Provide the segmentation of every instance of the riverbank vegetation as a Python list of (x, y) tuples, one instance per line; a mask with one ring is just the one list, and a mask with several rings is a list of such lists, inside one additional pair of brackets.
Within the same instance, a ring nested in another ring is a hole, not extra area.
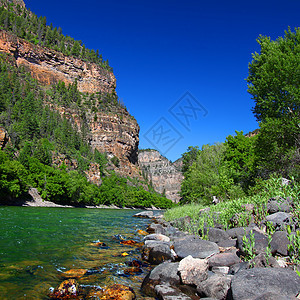
[[(269, 37), (261, 36), (257, 40), (260, 47), (260, 53), (254, 53), (252, 61), (249, 65), (248, 90), (255, 103), (253, 111), (259, 125), (259, 129), (246, 135), (242, 132), (237, 132), (233, 135), (229, 135), (224, 143), (209, 145), (190, 147), (183, 155), (183, 170), (185, 178), (182, 184), (181, 195), (181, 203), (186, 205), (174, 208), (165, 214), (165, 218), (169, 220), (185, 216), (193, 217), (195, 223), (211, 222), (211, 216), (204, 220), (199, 214), (199, 210), (209, 206), (211, 213), (218, 212), (218, 220), (225, 226), (230, 226), (230, 218), (236, 213), (241, 213), (240, 224), (250, 222), (246, 214), (244, 217), (245, 209), (244, 204), (249, 203), (255, 204), (258, 219), (265, 214), (266, 201), (271, 197), (293, 197), (296, 207), (294, 214), (299, 215), (300, 146), (300, 74), (299, 70), (300, 60), (300, 28), (296, 28), (293, 32), (289, 27), (284, 36), (272, 41)], [(281, 185), (282, 177), (290, 180), (288, 185)], [(212, 206), (212, 199), (220, 203)]]

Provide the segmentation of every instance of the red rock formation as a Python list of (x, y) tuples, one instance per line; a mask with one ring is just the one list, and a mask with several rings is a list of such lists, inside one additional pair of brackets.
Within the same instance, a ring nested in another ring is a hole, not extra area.
[(35, 45), (25, 40), (19, 38), (14, 35), (3, 30), (0, 30), (0, 52), (10, 53), (15, 56), (17, 66), (24, 66), (31, 74), (35, 78), (42, 84), (49, 85), (62, 81), (69, 84), (78, 79), (78, 89), (82, 92), (92, 93), (101, 92), (106, 92), (111, 93), (116, 88), (116, 80), (114, 74), (94, 63), (89, 63), (73, 57), (66, 56), (59, 52)]
[[(92, 93), (102, 92), (103, 93), (112, 93), (115, 91), (116, 81), (114, 74), (94, 63), (88, 63), (76, 58), (66, 56), (59, 52), (38, 46), (31, 43), (3, 30), (0, 30), (0, 52), (10, 53), (14, 57), (17, 66), (22, 66), (30, 72), (33, 78), (37, 79), (42, 85), (50, 85), (62, 81), (68, 84), (73, 83), (77, 78), (78, 88), (81, 92)], [(139, 139), (139, 127), (136, 121), (123, 107), (112, 107), (111, 112), (104, 111), (93, 113), (90, 111), (86, 111), (88, 125), (91, 133), (90, 140), (91, 146), (98, 149), (101, 152), (107, 152), (109, 157), (117, 156), (120, 162), (120, 167), (115, 170), (122, 175), (139, 177), (140, 173), (137, 164), (137, 155)], [(76, 111), (60, 106), (48, 104), (54, 109), (58, 111), (62, 115), (73, 121), (77, 128), (81, 128), (82, 120)], [(95, 173), (91, 172), (90, 177), (91, 181), (99, 181), (96, 177)]]

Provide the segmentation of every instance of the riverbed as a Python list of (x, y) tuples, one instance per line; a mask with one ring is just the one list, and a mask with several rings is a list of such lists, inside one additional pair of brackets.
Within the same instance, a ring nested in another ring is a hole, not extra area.
[(141, 272), (134, 274), (130, 274), (126, 271), (133, 260), (140, 260), (140, 250), (138, 246), (124, 245), (120, 241), (132, 240), (140, 243), (144, 237), (137, 232), (141, 229), (145, 230), (150, 221), (146, 219), (132, 218), (139, 210), (92, 209), (82, 208), (15, 207), (1, 206), (0, 211), (0, 290), (1, 300), (8, 299), (48, 299), (47, 294), (51, 287), (56, 288), (66, 277), (66, 272), (75, 269), (87, 270), (83, 276), (79, 274), (77, 280), (82, 287), (104, 287), (116, 283), (120, 283), (133, 288), (139, 300), (144, 298), (140, 293), (140, 286), (149, 269), (145, 265), (141, 267)]

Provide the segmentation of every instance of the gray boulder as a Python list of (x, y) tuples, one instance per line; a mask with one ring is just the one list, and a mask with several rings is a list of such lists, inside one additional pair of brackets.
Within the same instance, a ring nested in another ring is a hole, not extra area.
[(279, 212), (284, 212), (288, 213), (291, 211), (289, 202), (286, 200), (282, 198), (277, 199), (273, 198), (272, 198), (268, 200), (267, 209), (267, 210), (269, 214), (273, 214)]
[(240, 258), (234, 253), (218, 253), (220, 254), (216, 254), (209, 258), (208, 261), (209, 267), (224, 266), (230, 267), (231, 266), (240, 262)]
[(217, 228), (210, 227), (208, 228), (204, 228), (203, 233), (202, 230), (199, 230), (199, 236), (208, 235), (208, 240), (212, 242), (218, 243), (224, 240), (228, 240), (230, 237), (227, 232), (221, 229)]
[(255, 268), (238, 272), (233, 278), (231, 283), (232, 295), (233, 300), (253, 300), (262, 295), (267, 293), (271, 293), (281, 295), (287, 297), (295, 297), (300, 291), (300, 277), (293, 271), (288, 269), (278, 268)]
[(141, 288), (144, 293), (149, 296), (155, 297), (155, 286), (161, 284), (166, 284), (174, 286), (176, 286), (180, 284), (180, 278), (178, 274), (178, 269), (179, 263), (174, 263), (166, 262), (157, 266), (147, 275), (143, 281), (142, 286)]
[(287, 237), (287, 232), (285, 231), (277, 231), (273, 234), (272, 239), (270, 244), (271, 248), (272, 254), (279, 254), (285, 256), (289, 255), (288, 254), (288, 246), (290, 243)]
[(252, 266), (256, 268), (260, 268), (269, 267), (278, 268), (280, 267), (276, 259), (272, 256), (267, 259), (266, 257), (266, 253), (264, 253), (262, 252), (253, 258), (250, 262), (250, 266)]
[(296, 300), (297, 298), (293, 296), (292, 297), (286, 296), (281, 295), (270, 292), (264, 294), (254, 299), (257, 300)]
[(267, 216), (266, 219), (267, 221), (272, 223), (275, 228), (275, 229), (280, 230), (280, 229), (282, 230), (288, 225), (292, 225), (292, 218), (291, 214), (283, 212), (278, 212)]
[(223, 276), (225, 275), (220, 275), (216, 274), (212, 276), (211, 276), (206, 280), (200, 283), (197, 287), (197, 291), (201, 296), (202, 297), (209, 297), (217, 299), (226, 299), (230, 286), (232, 279), (233, 276), (229, 275)]
[(219, 253), (219, 248), (217, 244), (209, 241), (203, 240), (198, 237), (197, 237), (190, 235), (191, 236), (186, 236), (176, 239), (175, 240), (173, 246), (174, 246), (174, 250), (179, 258), (184, 258), (190, 255), (195, 258), (205, 258), (213, 254)]
[(167, 230), (166, 229), (163, 225), (154, 223), (151, 223), (146, 230), (147, 232), (151, 234), (151, 233), (162, 234), (166, 235), (167, 234)]
[(229, 248), (236, 247), (237, 241), (236, 239), (227, 239), (229, 240), (224, 240), (220, 242), (217, 243), (219, 247), (225, 248)]
[(243, 270), (249, 269), (250, 265), (249, 262), (243, 262), (230, 266), (228, 274), (233, 275), (234, 275)]
[[(255, 243), (255, 253), (258, 254), (265, 251), (268, 245), (268, 238), (262, 233), (255, 230), (253, 230)], [(243, 254), (245, 253), (243, 245), (243, 236), (238, 236), (237, 241), (237, 246), (238, 248), (241, 252)], [(245, 236), (248, 238), (249, 242), (250, 240), (250, 233)]]
[(144, 237), (144, 241), (150, 240), (159, 241), (166, 242), (170, 242), (170, 238), (162, 234), (150, 234)]
[(165, 284), (166, 285), (159, 285), (155, 286), (155, 292), (158, 300), (191, 300), (193, 299), (183, 293), (178, 289)]
[(142, 259), (150, 263), (151, 264), (157, 265), (165, 261), (174, 259), (173, 258), (173, 256), (171, 252), (170, 245), (169, 243), (165, 242), (158, 241), (152, 240), (149, 240), (145, 241), (145, 244), (142, 249)]
[(133, 217), (144, 218), (153, 218), (154, 214), (153, 215), (153, 211), (144, 211), (139, 213), (138, 213), (133, 216)]
[(247, 235), (253, 228), (247, 227), (235, 227), (237, 228), (232, 228), (227, 230), (226, 233), (232, 238), (237, 238), (239, 236), (243, 236), (245, 233), (245, 231)]

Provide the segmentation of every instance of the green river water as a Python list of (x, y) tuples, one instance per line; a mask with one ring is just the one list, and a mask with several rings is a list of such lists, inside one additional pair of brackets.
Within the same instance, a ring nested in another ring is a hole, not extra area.
[[(90, 270), (83, 276), (77, 280), (82, 287), (97, 286), (103, 287), (116, 283), (124, 284), (133, 288), (137, 295), (137, 299), (144, 299), (139, 290), (142, 281), (149, 270), (145, 265), (142, 274), (127, 275), (123, 272), (128, 266), (128, 262), (136, 259), (140, 260), (140, 250), (134, 246), (127, 246), (120, 244), (120, 239), (142, 241), (142, 236), (138, 235), (137, 229), (145, 230), (149, 220), (132, 217), (138, 210), (123, 210), (101, 209), (25, 207), (2, 207), (0, 209), (0, 299), (48, 299), (47, 294), (50, 287), (57, 287), (64, 279), (63, 272), (73, 269), (85, 269)], [(101, 248), (95, 245), (94, 241), (104, 242), (108, 248)], [(130, 255), (124, 257), (120, 255), (125, 252)]]

